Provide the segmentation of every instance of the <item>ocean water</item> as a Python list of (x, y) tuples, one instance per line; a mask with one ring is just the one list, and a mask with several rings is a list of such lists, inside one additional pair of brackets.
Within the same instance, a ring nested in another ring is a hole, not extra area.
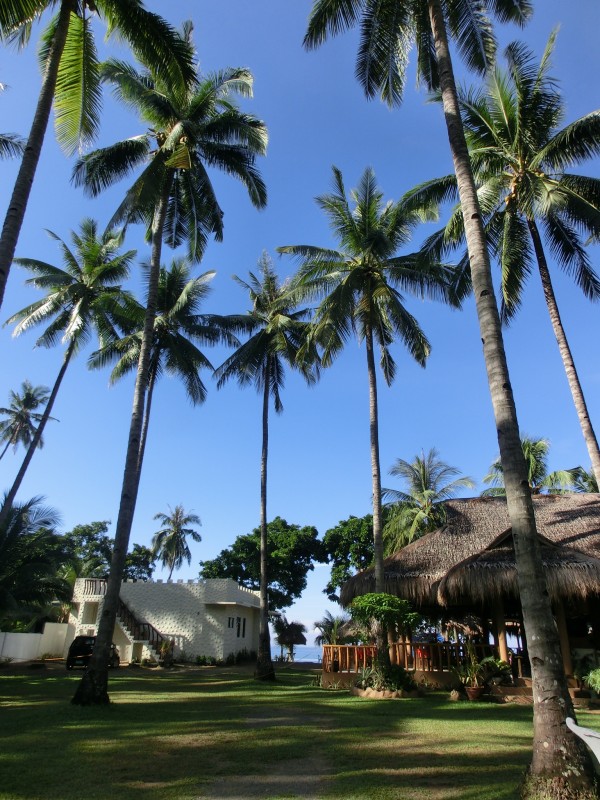
[[(317, 646), (305, 645), (296, 645), (294, 648), (294, 662), (309, 662), (320, 663), (322, 655), (322, 648)], [(281, 650), (280, 646), (274, 643), (271, 647), (271, 652), (272, 658), (280, 657)], [(284, 647), (284, 655), (288, 652)]]

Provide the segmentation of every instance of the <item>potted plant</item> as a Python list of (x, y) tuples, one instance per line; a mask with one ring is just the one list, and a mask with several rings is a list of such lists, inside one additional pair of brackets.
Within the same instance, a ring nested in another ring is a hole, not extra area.
[(467, 642), (466, 647), (466, 661), (459, 666), (453, 669), (470, 701), (475, 700), (479, 698), (485, 687), (485, 676), (486, 668), (485, 664), (477, 659), (475, 648), (471, 642)]
[(473, 643), (467, 643), (466, 648), (467, 659), (465, 663), (454, 669), (469, 699), (474, 700), (481, 696), (484, 690), (492, 684), (509, 683), (513, 680), (510, 665), (506, 662), (489, 655), (478, 661)]

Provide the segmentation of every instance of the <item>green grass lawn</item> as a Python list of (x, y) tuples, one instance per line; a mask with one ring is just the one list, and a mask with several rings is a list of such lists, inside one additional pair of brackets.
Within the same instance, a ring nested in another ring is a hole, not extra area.
[[(321, 800), (515, 800), (521, 775), (530, 758), (531, 707), (449, 701), (443, 692), (422, 698), (382, 701), (351, 697), (347, 691), (322, 690), (313, 685), (311, 674), (290, 668), (280, 670), (275, 685), (255, 683), (248, 668), (206, 669), (168, 672), (121, 668), (110, 680), (111, 706), (98, 708), (79, 708), (69, 702), (81, 674), (50, 670), (0, 671), (0, 800), (88, 800), (114, 798), (121, 800), (287, 800), (294, 798)], [(582, 713), (583, 725), (600, 728), (600, 718)]]

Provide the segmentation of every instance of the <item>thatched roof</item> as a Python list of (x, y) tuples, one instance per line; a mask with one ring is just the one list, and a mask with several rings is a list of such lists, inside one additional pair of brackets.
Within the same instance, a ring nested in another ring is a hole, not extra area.
[[(421, 538), (387, 558), (384, 565), (385, 591), (403, 597), (418, 606), (476, 603), (501, 595), (517, 596), (515, 558), (505, 498), (470, 498), (449, 501), (445, 504), (447, 517), (445, 526)], [(600, 495), (538, 495), (533, 497), (537, 526), (541, 539), (542, 558), (546, 569), (549, 591), (552, 597), (586, 596), (591, 593), (600, 593)], [(341, 600), (345, 606), (356, 596), (375, 590), (373, 570), (369, 569), (354, 576), (342, 587)]]

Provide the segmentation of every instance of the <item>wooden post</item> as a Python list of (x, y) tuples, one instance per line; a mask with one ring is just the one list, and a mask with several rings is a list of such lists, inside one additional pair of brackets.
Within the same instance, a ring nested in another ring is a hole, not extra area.
[(565, 673), (567, 677), (573, 677), (573, 666), (565, 613), (563, 601), (561, 600), (556, 601), (555, 614), (559, 637), (560, 645)]
[(395, 646), (397, 639), (396, 629), (394, 625), (389, 625), (387, 631), (387, 637), (388, 649), (390, 662), (393, 666), (397, 664), (397, 649)]
[(504, 661), (508, 662), (509, 658), (507, 643), (506, 627), (503, 604), (501, 599), (498, 599), (494, 604), (493, 612), (494, 614), (495, 638), (499, 653), (499, 658)]

